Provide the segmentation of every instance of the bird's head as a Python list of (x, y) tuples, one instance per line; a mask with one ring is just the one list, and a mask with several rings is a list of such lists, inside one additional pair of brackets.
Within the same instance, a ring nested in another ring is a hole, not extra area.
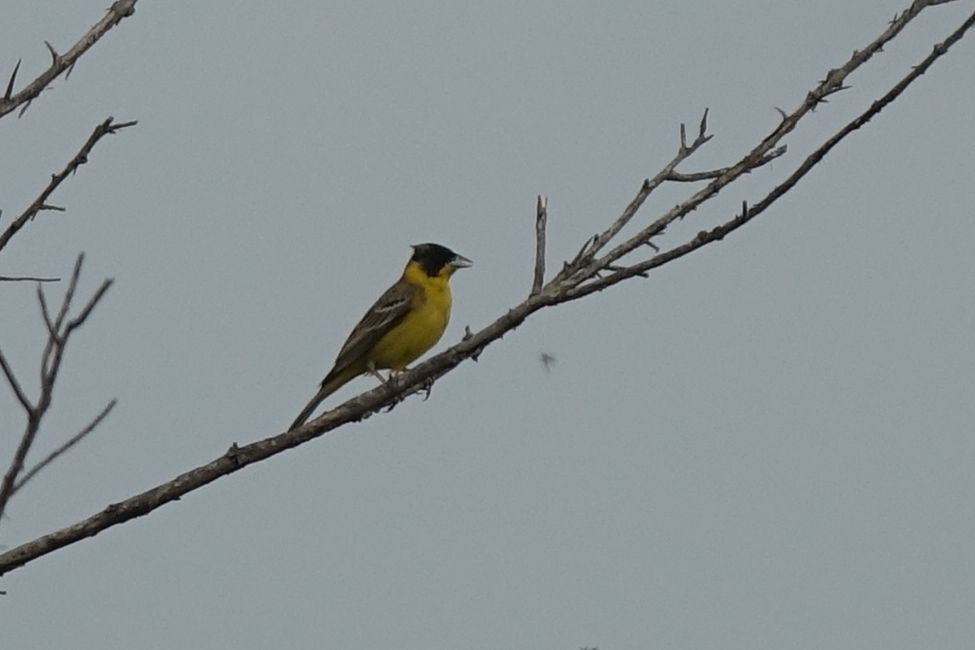
[(410, 261), (417, 263), (429, 277), (450, 277), (457, 269), (469, 267), (473, 264), (468, 258), (464, 257), (441, 245), (433, 243), (425, 243), (412, 246), (414, 252)]

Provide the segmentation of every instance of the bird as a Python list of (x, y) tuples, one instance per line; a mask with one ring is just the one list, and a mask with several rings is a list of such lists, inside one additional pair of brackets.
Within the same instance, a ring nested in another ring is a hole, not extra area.
[(304, 424), (322, 401), (355, 377), (368, 373), (385, 382), (379, 370), (401, 371), (435, 345), (440, 339), (449, 321), (452, 299), (449, 280), (456, 270), (472, 266), (471, 260), (439, 244), (425, 243), (412, 246), (413, 252), (399, 280), (385, 291), (354, 328), (339, 352), (332, 368), (322, 381), (316, 394), (302, 410), (288, 430), (293, 430)]

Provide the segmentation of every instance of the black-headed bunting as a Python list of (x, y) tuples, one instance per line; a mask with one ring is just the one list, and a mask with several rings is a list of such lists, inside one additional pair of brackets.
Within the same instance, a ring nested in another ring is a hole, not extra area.
[(439, 244), (426, 243), (413, 246), (413, 253), (399, 280), (380, 297), (355, 327), (340, 350), (333, 366), (322, 382), (319, 390), (294, 421), (289, 429), (303, 425), (322, 401), (352, 379), (368, 372), (383, 380), (378, 370), (400, 371), (426, 352), (439, 341), (448, 323), (452, 301), (449, 279), (457, 269), (471, 266), (470, 260)]

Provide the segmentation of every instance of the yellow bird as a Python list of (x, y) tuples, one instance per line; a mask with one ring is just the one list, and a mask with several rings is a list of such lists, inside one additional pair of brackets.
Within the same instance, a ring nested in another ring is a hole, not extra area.
[(448, 323), (452, 301), (449, 279), (457, 269), (472, 266), (470, 260), (436, 243), (423, 243), (412, 247), (414, 252), (407, 264), (400, 279), (381, 296), (355, 327), (341, 349), (331, 370), (323, 380), (319, 390), (294, 421), (289, 430), (303, 425), (322, 401), (352, 379), (367, 372), (385, 381), (378, 371), (385, 369), (400, 371), (422, 355), (439, 341)]

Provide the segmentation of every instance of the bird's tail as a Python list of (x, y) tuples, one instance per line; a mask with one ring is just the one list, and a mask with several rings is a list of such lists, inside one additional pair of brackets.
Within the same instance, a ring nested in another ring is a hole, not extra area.
[(330, 372), (323, 381), (319, 390), (302, 410), (287, 430), (291, 431), (303, 425), (310, 417), (320, 404), (325, 399), (359, 374), (352, 369), (346, 369), (342, 371), (334, 374)]

